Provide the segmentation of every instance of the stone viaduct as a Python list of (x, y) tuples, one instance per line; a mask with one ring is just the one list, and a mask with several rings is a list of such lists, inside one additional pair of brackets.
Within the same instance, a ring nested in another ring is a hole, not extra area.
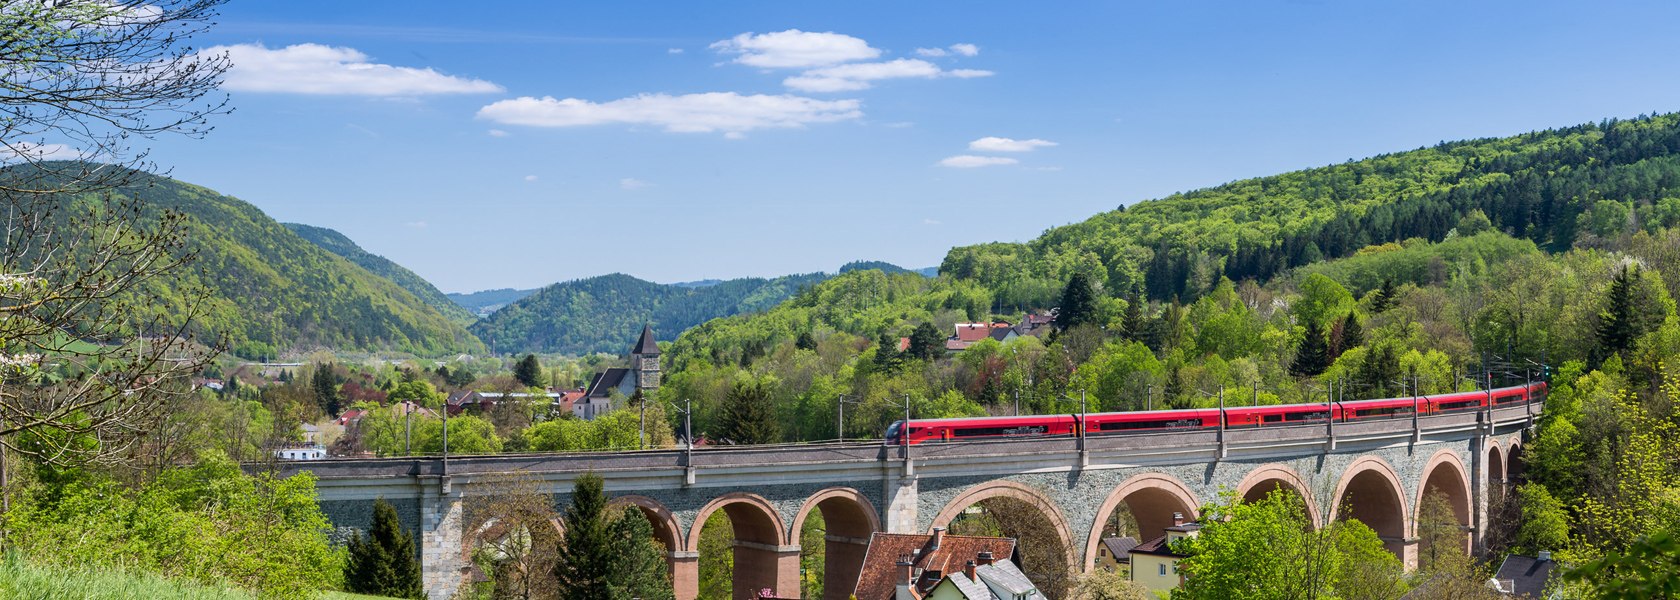
[[(419, 532), (424, 578), (432, 599), (447, 598), (461, 582), (482, 532), (465, 530), (463, 513), (492, 492), (493, 482), (514, 472), (551, 494), (558, 508), (567, 505), (575, 477), (588, 471), (600, 474), (614, 501), (639, 507), (666, 548), (678, 600), (697, 595), (700, 530), (709, 515), (724, 510), (734, 527), (734, 595), (769, 587), (786, 596), (799, 594), (800, 550), (806, 544), (825, 544), (825, 599), (845, 599), (873, 532), (925, 532), (948, 524), (967, 507), (994, 498), (1012, 498), (1034, 507), (1054, 529), (1069, 567), (1082, 571), (1094, 565), (1104, 521), (1122, 503), (1131, 510), (1143, 538), (1159, 535), (1177, 512), (1191, 518), (1227, 490), (1252, 499), (1279, 487), (1300, 495), (1317, 524), (1352, 516), (1371, 526), (1402, 561), (1414, 566), (1419, 548), (1416, 513), (1422, 496), (1431, 489), (1446, 495), (1470, 545), (1481, 543), (1490, 497), (1504, 493), (1511, 470), (1520, 470), (1522, 445), (1541, 405), (1538, 400), (1471, 412), (1260, 428), (978, 442), (886, 447), (880, 442), (602, 453), (332, 460), (282, 463), (281, 475), (313, 470), (323, 510), (338, 528), (366, 528), (378, 497), (394, 503), (406, 527)], [(827, 525), (824, 539), (800, 539), (803, 521), (819, 510)]]

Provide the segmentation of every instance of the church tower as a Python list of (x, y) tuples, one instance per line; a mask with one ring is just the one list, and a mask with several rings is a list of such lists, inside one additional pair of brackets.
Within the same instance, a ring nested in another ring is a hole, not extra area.
[(649, 397), (658, 389), (660, 382), (659, 350), (650, 326), (645, 325), (640, 337), (631, 351), (631, 369), (635, 375), (635, 389), (645, 397)]

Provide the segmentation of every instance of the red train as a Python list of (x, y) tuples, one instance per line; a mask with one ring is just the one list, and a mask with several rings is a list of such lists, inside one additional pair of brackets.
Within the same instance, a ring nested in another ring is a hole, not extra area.
[[(1227, 408), (1224, 412), (1227, 428), (1263, 427), (1325, 422), (1329, 418), (1341, 422), (1389, 418), (1410, 417), (1415, 408), (1421, 415), (1485, 409), (1491, 397), (1486, 390), (1423, 396), (1312, 404), (1277, 405)], [(890, 445), (974, 440), (1077, 435), (1081, 426), (1080, 414), (939, 419), (922, 419), (894, 422), (886, 433), (885, 442)], [(1196, 409), (1095, 413), (1084, 416), (1084, 428), (1088, 435), (1119, 434), (1129, 432), (1211, 428), (1219, 427), (1220, 410), (1213, 408)], [(1543, 400), (1548, 385), (1541, 382), (1528, 385), (1492, 389), (1491, 400), (1495, 406), (1522, 402), (1529, 398)], [(901, 432), (907, 432), (907, 438), (901, 439)]]

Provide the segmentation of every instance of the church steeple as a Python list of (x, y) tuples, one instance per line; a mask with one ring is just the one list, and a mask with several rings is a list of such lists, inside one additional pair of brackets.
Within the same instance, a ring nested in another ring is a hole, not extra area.
[(639, 339), (630, 352), (631, 365), (636, 377), (636, 390), (642, 393), (644, 397), (650, 396), (659, 386), (660, 382), (659, 349), (650, 326), (645, 324)]

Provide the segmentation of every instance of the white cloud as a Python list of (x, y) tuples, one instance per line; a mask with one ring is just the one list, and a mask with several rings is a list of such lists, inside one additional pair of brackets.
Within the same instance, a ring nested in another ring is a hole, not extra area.
[(806, 32), (796, 29), (762, 34), (742, 33), (732, 38), (711, 44), (710, 48), (722, 53), (738, 55), (733, 62), (763, 68), (807, 68), (877, 58), (882, 51), (871, 47), (862, 39), (832, 32)]
[(948, 48), (919, 48), (915, 49), (915, 54), (926, 57), (942, 57), (949, 56), (954, 54), (966, 57), (971, 57), (979, 55), (979, 48), (977, 45), (966, 43), (951, 44)]
[(669, 132), (739, 132), (768, 128), (797, 128), (812, 123), (833, 122), (860, 118), (862, 114), (859, 100), (839, 100), (827, 101), (791, 95), (743, 95), (732, 92), (714, 92), (673, 96), (665, 94), (646, 94), (599, 103), (575, 98), (566, 99), (523, 97), (495, 102), (480, 109), (476, 116), (500, 123), (544, 127), (568, 127), (618, 123), (622, 124), (659, 126)]
[(1050, 147), (1057, 146), (1057, 143), (1041, 139), (1032, 139), (1018, 140), (1000, 137), (984, 137), (973, 141), (968, 144), (968, 149), (973, 151), (990, 152), (1029, 152), (1042, 147)]
[(975, 168), (991, 166), (1013, 165), (1019, 163), (1017, 159), (1006, 157), (997, 157), (966, 155), (958, 155), (945, 158), (939, 164), (946, 167), (955, 168)]
[(651, 183), (633, 178), (624, 178), (619, 181), (619, 185), (621, 189), (631, 191), (644, 189), (653, 185)]
[(930, 79), (949, 76), (970, 77), (991, 75), (990, 72), (969, 70), (945, 71), (936, 65), (920, 59), (897, 59), (884, 62), (846, 64), (805, 71), (799, 75), (787, 78), (783, 82), (786, 87), (808, 92), (828, 92), (861, 90), (870, 88), (874, 80), (911, 78)]
[(76, 160), (84, 158), (80, 153), (69, 146), (62, 144), (40, 144), (29, 142), (0, 142), (0, 164), (4, 164), (29, 161), (29, 162), (55, 160)]
[(403, 224), (406, 227), (417, 229), (425, 229), (428, 227), (428, 223), (425, 221), (410, 221)]
[(487, 132), (488, 135), (492, 137), (506, 137), (510, 134), (504, 130), (496, 129), (489, 129)]
[(535, 175), (526, 175), (523, 179), (527, 182), (533, 182), (538, 181), (539, 177)]
[(367, 55), (352, 48), (306, 43), (271, 49), (259, 44), (242, 44), (207, 48), (205, 54), (227, 54), (233, 63), (222, 84), (225, 89), (236, 91), (330, 95), (402, 96), (501, 92), (503, 87), (487, 81), (446, 75), (429, 68), (403, 67), (369, 62)]

